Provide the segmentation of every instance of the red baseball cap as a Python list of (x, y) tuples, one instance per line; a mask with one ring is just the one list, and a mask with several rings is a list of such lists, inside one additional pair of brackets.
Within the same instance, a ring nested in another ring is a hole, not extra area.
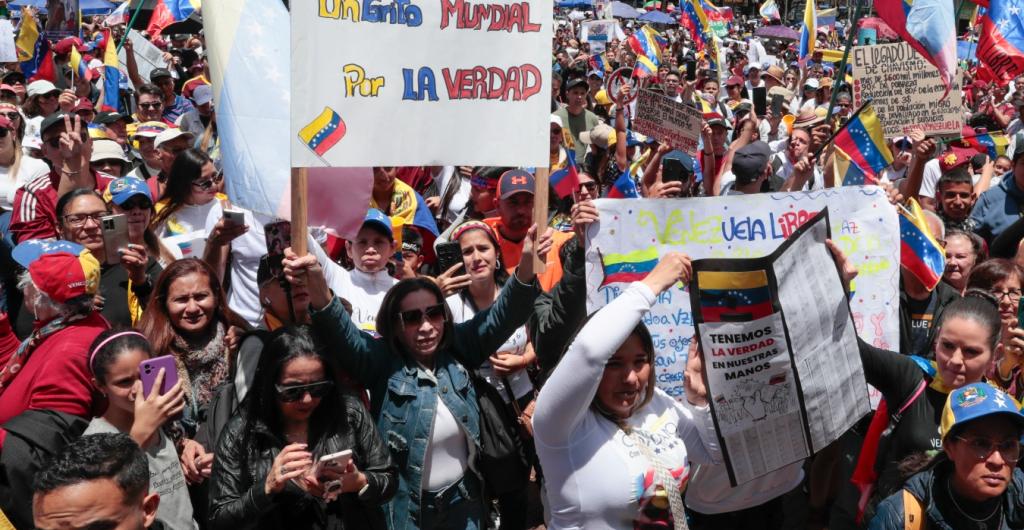
[(81, 253), (77, 255), (64, 251), (43, 254), (33, 261), (28, 268), (33, 284), (50, 298), (60, 304), (77, 297), (87, 295), (94, 295), (98, 291), (100, 276), (100, 266), (97, 260), (86, 248)]

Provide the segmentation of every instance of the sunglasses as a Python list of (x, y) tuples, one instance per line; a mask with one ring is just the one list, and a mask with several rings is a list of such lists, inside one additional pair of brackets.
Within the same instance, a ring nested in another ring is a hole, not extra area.
[(432, 324), (438, 324), (445, 321), (446, 317), (444, 309), (444, 303), (427, 307), (424, 309), (418, 309), (403, 311), (399, 312), (399, 317), (405, 326), (420, 326), (425, 320), (429, 320)]
[(283, 402), (295, 402), (301, 400), (308, 393), (312, 399), (318, 399), (327, 395), (334, 386), (334, 382), (325, 380), (313, 383), (305, 384), (281, 385), (275, 385), (279, 400)]
[(139, 103), (138, 106), (142, 108), (153, 110), (158, 109), (162, 106), (162, 104), (158, 102), (154, 103)]
[(55, 99), (59, 97), (59, 92), (51, 92), (49, 93), (43, 94), (39, 96), (42, 99)]
[(152, 202), (143, 198), (138, 199), (131, 199), (120, 205), (123, 210), (132, 210), (136, 209), (149, 210), (153, 208)]
[(11, 112), (7, 113), (0, 113), (0, 116), (6, 117), (8, 119), (12, 121), (17, 120), (15, 119), (20, 119), (21, 117), (20, 113), (14, 112)]
[(223, 173), (216, 173), (211, 179), (199, 181), (199, 180), (192, 182), (192, 185), (197, 188), (204, 191), (210, 189), (215, 185), (220, 183), (223, 179)]
[(580, 183), (579, 188), (584, 189), (591, 193), (596, 193), (599, 188), (598, 182), (594, 181)]

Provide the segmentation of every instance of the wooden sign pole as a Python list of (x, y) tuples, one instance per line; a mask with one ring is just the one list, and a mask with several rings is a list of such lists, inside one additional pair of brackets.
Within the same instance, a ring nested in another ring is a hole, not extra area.
[(307, 204), (308, 172), (307, 168), (291, 168), (291, 235), (292, 249), (299, 257), (308, 253), (307, 242), (308, 223)]
[[(548, 221), (549, 167), (538, 167), (536, 173), (535, 180), (533, 220), (537, 227), (538, 238), (546, 229)], [(539, 274), (545, 272), (546, 266), (546, 256), (542, 256), (535, 254), (533, 263), (534, 273)]]

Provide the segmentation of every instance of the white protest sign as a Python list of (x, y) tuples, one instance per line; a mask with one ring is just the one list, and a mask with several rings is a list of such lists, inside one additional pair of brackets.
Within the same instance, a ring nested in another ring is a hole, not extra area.
[(681, 150), (691, 155), (696, 154), (701, 128), (702, 116), (700, 111), (693, 107), (674, 100), (660, 93), (648, 90), (641, 90), (637, 99), (636, 114), (633, 124), (633, 130), (669, 144), (674, 148)]
[(547, 166), (549, 153), (551, 0), (526, 0), (508, 3), (473, 2), (468, 0), (399, 0), (386, 4), (345, 0), (321, 0), (291, 4), (291, 162), (294, 167), (448, 165)]
[(960, 74), (956, 75), (947, 96), (943, 99), (945, 89), (937, 68), (926, 61), (908, 43), (898, 43), (853, 47), (850, 59), (853, 69), (853, 90), (854, 106), (859, 108), (864, 101), (870, 98), (884, 129), (886, 139), (907, 135), (913, 128), (918, 128), (928, 135), (961, 134), (964, 123), (963, 108), (961, 103)]
[(0, 62), (18, 62), (17, 51), (15, 45), (15, 39), (13, 27), (11, 21), (3, 18), (0, 22)]
[[(162, 51), (148, 40), (139, 32), (133, 29), (129, 31), (128, 38), (132, 43), (140, 76), (148, 82), (151, 71), (157, 68), (167, 68), (167, 63), (164, 59)], [(127, 69), (126, 63), (127, 51), (123, 47), (118, 53), (119, 62), (122, 69)]]
[(604, 49), (611, 40), (617, 39), (622, 42), (626, 37), (617, 20), (594, 20), (581, 22), (580, 29), (580, 40), (591, 44), (591, 52), (598, 53)]
[[(601, 219), (588, 232), (587, 259), (588, 312), (595, 311), (617, 297), (627, 285), (611, 275), (618, 272), (624, 281), (630, 281), (630, 270), (642, 271), (646, 264), (669, 251), (683, 251), (693, 258), (748, 258), (768, 255), (802, 224), (824, 208), (828, 208), (831, 221), (832, 238), (857, 266), (860, 272), (852, 287), (851, 309), (858, 334), (867, 342), (882, 348), (898, 348), (899, 231), (896, 211), (880, 188), (868, 186), (833, 188), (821, 191), (682, 199), (603, 199), (596, 201)], [(694, 334), (689, 292), (679, 289), (671, 289), (662, 294), (652, 310), (643, 319), (653, 335), (656, 353), (654, 376), (660, 388), (678, 399), (684, 399), (683, 377), (688, 347)]]

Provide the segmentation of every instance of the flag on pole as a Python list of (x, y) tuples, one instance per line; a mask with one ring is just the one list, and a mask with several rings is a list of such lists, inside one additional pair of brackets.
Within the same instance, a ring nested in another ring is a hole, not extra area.
[(830, 27), (834, 26), (837, 18), (838, 8), (832, 8), (828, 9), (824, 9), (817, 12), (817, 27)]
[(1024, 72), (1024, 28), (1020, 25), (1024, 24), (1024, 0), (998, 0), (989, 3), (988, 11), (981, 18), (981, 29), (976, 56), (982, 64), (988, 67), (1002, 85)]
[(802, 65), (813, 54), (815, 47), (817, 24), (817, 18), (815, 0), (808, 0), (805, 6), (805, 11), (803, 19), (803, 25), (801, 29), (800, 40), (798, 51), (798, 58)]
[(121, 4), (103, 20), (102, 25), (104, 27), (110, 27), (127, 24), (128, 20), (128, 16), (127, 14), (129, 6), (132, 2), (126, 1)]
[(973, 149), (980, 153), (986, 154), (989, 158), (993, 160), (998, 157), (1005, 154), (1009, 144), (1009, 140), (1003, 131), (999, 131), (978, 133), (971, 127), (965, 126), (961, 134), (962, 136), (960, 140), (951, 142), (952, 145)]
[(83, 78), (88, 81), (91, 81), (92, 75), (85, 60), (75, 46), (71, 46), (70, 53), (70, 66), (77, 78)]
[(769, 20), (781, 20), (780, 9), (774, 0), (765, 0), (765, 2), (760, 6), (759, 11), (760, 16)]
[[(954, 4), (948, 0), (876, 0), (874, 6), (880, 17), (905, 41), (909, 44), (930, 63), (936, 66), (946, 87), (943, 98), (948, 94), (957, 66)], [(981, 39), (985, 39), (984, 24)], [(1022, 0), (1012, 0), (1017, 3)]]
[(35, 55), (37, 42), (39, 39), (39, 32), (35, 18), (26, 7), (22, 12), (22, 20), (16, 42), (17, 55), (20, 62), (30, 61)]
[(567, 162), (565, 167), (550, 174), (549, 178), (549, 182), (560, 199), (569, 196), (579, 188), (579, 177), (575, 159), (575, 153), (574, 149), (565, 149), (567, 156)]
[(709, 29), (709, 22), (706, 13), (698, 0), (689, 0), (683, 4), (683, 13), (680, 19), (681, 24), (689, 30), (692, 38), (697, 45), (697, 51), (702, 50), (708, 41), (707, 33)]
[(874, 178), (868, 177), (839, 150), (835, 150), (833, 156), (833, 167), (835, 178), (845, 186), (854, 186), (872, 184), (878, 183)]
[(891, 164), (893, 160), (893, 156), (884, 137), (884, 130), (870, 102), (864, 104), (861, 108), (834, 137), (832, 142), (836, 149), (852, 162), (867, 178), (876, 179), (880, 171)]
[(157, 36), (168, 26), (174, 23), (182, 21), (201, 9), (201, 0), (156, 0), (149, 23), (147, 26), (147, 31), (153, 39)]
[(100, 102), (100, 111), (119, 112), (121, 108), (120, 101), (120, 87), (121, 75), (115, 40), (112, 36), (110, 29), (105, 29), (102, 42), (104, 50), (103, 53), (103, 82), (104, 90), (103, 101)]
[(930, 290), (934, 289), (941, 279), (944, 271), (945, 261), (945, 254), (943, 248), (936, 242), (927, 225), (922, 209), (915, 199), (911, 199), (909, 208), (900, 208), (901, 256), (901, 266), (913, 275), (926, 287)]
[(631, 48), (638, 56), (641, 55), (648, 57), (657, 67), (662, 59), (662, 43), (665, 40), (660, 37), (657, 31), (648, 25), (644, 25), (640, 30), (633, 33), (627, 40)]
[(626, 170), (614, 182), (606, 193), (606, 197), (611, 198), (639, 198), (639, 193), (628, 169)]

